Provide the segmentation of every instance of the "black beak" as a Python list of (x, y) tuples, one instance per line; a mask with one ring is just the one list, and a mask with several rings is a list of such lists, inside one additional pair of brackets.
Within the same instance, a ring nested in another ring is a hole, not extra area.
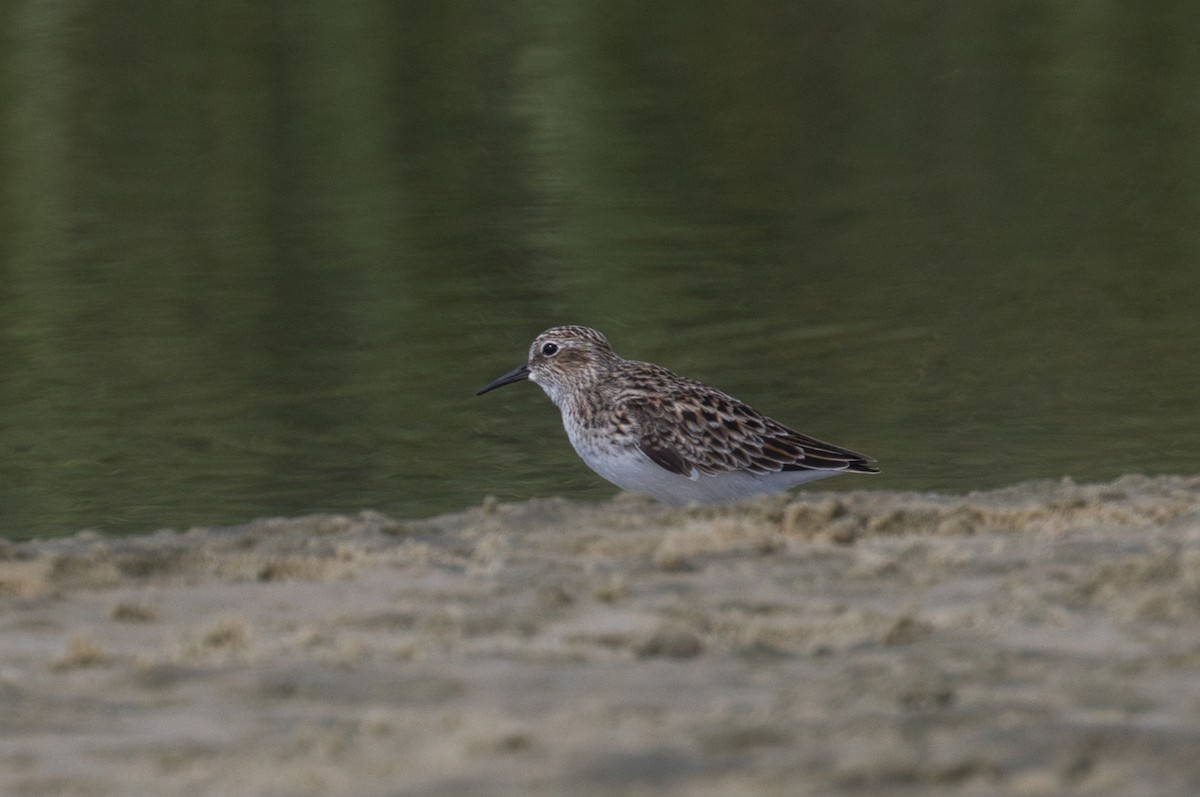
[(530, 372), (527, 364), (523, 364), (504, 374), (486, 385), (477, 391), (476, 395), (482, 395), (490, 391), (503, 386), (527, 379)]

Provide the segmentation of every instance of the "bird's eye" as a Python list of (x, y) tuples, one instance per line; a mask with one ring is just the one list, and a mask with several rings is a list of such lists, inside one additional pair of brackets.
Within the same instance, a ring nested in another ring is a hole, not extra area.
[(547, 342), (542, 346), (541, 351), (543, 355), (548, 357), (557, 354), (559, 350), (558, 344), (551, 342)]

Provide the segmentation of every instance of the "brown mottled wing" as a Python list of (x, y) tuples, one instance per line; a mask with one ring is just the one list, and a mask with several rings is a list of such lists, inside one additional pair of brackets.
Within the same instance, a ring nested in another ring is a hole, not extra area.
[(642, 393), (623, 399), (621, 406), (636, 424), (639, 449), (652, 460), (669, 471), (693, 478), (700, 473), (712, 475), (739, 470), (762, 474), (796, 470), (831, 470), (866, 473), (878, 472), (870, 457), (816, 439), (790, 429), (762, 415), (747, 405), (725, 394), (696, 382), (673, 394), (668, 402), (651, 393)]

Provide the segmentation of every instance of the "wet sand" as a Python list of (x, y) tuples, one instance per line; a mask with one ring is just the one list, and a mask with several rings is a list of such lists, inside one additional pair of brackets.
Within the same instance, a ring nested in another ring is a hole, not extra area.
[(403, 523), (374, 513), (261, 520), (248, 525), (117, 539), (88, 535), (25, 543), (0, 542), (0, 795), (935, 795), (1191, 795), (1200, 793), (1200, 478), (1128, 476), (1108, 484), (1038, 483), (965, 496), (883, 492), (805, 493), (716, 509), (666, 509), (631, 495), (598, 506), (546, 499)]

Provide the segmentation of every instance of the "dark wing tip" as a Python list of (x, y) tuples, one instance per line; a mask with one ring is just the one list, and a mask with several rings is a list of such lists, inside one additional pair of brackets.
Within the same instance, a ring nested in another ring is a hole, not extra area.
[[(796, 432), (792, 432), (783, 437), (787, 449), (798, 451), (797, 456), (793, 457), (782, 466), (782, 470), (833, 470), (850, 473), (872, 474), (881, 472), (875, 459), (855, 451), (818, 440)], [(782, 448), (776, 444), (775, 448)]]
[(780, 469), (786, 471), (825, 470), (864, 474), (875, 474), (881, 472), (878, 467), (866, 461), (858, 460), (852, 460), (834, 459), (816, 456), (808, 456), (799, 461), (783, 465)]

